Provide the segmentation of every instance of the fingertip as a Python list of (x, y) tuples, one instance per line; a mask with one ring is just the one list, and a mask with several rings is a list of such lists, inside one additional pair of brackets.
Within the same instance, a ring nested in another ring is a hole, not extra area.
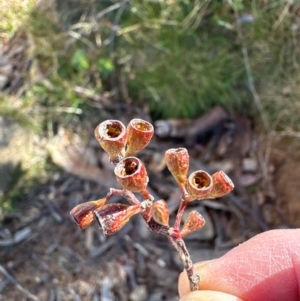
[[(187, 275), (185, 271), (183, 271), (179, 276), (178, 284), (178, 288), (179, 296), (181, 296), (185, 295), (190, 292), (189, 282), (188, 279)], [(210, 262), (214, 261), (212, 260), (209, 260), (200, 262), (194, 264), (194, 270), (200, 269), (204, 266)], [(201, 280), (200, 278), (200, 282), (201, 284)]]
[(199, 290), (201, 291), (195, 291), (188, 294), (187, 294), (180, 299), (180, 301), (243, 301), (243, 300), (237, 297), (226, 293), (215, 291), (203, 290)]
[[(272, 301), (285, 300), (293, 301), (300, 300), (299, 298), (300, 260), (300, 229), (295, 230), (275, 230), (266, 232), (259, 235), (233, 249), (218, 259), (195, 266), (195, 271), (201, 277), (200, 284), (200, 289), (214, 291), (218, 291), (237, 296), (249, 300), (268, 300)], [(180, 297), (189, 293), (189, 284), (186, 276), (181, 275), (179, 281), (179, 291)]]

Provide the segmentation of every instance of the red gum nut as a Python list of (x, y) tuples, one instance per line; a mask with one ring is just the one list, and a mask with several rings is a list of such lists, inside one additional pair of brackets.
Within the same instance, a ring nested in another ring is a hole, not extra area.
[(115, 167), (114, 172), (117, 180), (122, 187), (133, 192), (137, 192), (143, 195), (146, 189), (148, 182), (148, 178), (146, 169), (142, 163), (138, 158), (134, 157), (128, 157), (121, 160)]
[(127, 142), (127, 135), (126, 128), (124, 124), (117, 120), (106, 120), (98, 125), (95, 130), (94, 134), (97, 140), (100, 144), (103, 149), (107, 152), (111, 160), (115, 160), (124, 148)]
[(205, 220), (201, 214), (196, 211), (191, 211), (188, 216), (180, 233), (180, 236), (183, 237), (201, 228), (205, 225)]
[(73, 208), (70, 213), (74, 220), (81, 229), (84, 229), (88, 227), (95, 219), (93, 212), (95, 210), (102, 207), (107, 202), (107, 198), (103, 198), (95, 201), (91, 201), (80, 204)]
[(234, 186), (234, 185), (230, 178), (222, 171), (218, 171), (212, 175), (213, 186), (211, 191), (208, 196), (208, 198), (218, 198), (223, 196), (229, 193), (233, 190)]
[(165, 152), (165, 161), (168, 168), (171, 173), (179, 185), (185, 185), (186, 181), (186, 179), (189, 167), (189, 156), (188, 151), (184, 148), (179, 148), (175, 149), (170, 149)]
[(153, 217), (156, 222), (162, 225), (168, 226), (169, 222), (169, 212), (167, 204), (164, 200), (159, 200), (155, 202), (154, 202), (151, 208), (152, 214)]
[(132, 216), (142, 211), (141, 210), (140, 205), (136, 205), (130, 206), (123, 204), (113, 203), (115, 204), (108, 204), (101, 208), (95, 210), (94, 213), (96, 219), (103, 231), (105, 235), (111, 235), (115, 233), (121, 229), (129, 220)]
[(149, 143), (154, 133), (154, 129), (151, 123), (141, 119), (135, 119), (131, 120), (127, 127), (127, 136), (128, 134), (127, 144), (126, 157), (131, 156), (133, 156), (140, 151), (146, 147)]
[(195, 200), (196, 199), (203, 199), (207, 197), (211, 191), (212, 190), (213, 182), (212, 178), (207, 172), (200, 170), (192, 173), (189, 177), (187, 181), (187, 189), (189, 194), (190, 200), (191, 201)]

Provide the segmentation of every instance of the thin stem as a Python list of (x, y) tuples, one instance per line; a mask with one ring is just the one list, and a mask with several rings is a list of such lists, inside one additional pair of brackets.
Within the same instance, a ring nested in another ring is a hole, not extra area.
[(199, 275), (195, 273), (193, 264), (188, 251), (185, 244), (184, 240), (181, 238), (175, 238), (171, 236), (167, 236), (170, 242), (176, 250), (181, 261), (187, 274), (190, 286), (190, 290), (193, 291), (199, 290), (200, 281), (200, 277)]
[(96, 20), (101, 18), (105, 15), (111, 12), (111, 11), (115, 10), (119, 8), (123, 5), (123, 2), (119, 2), (117, 3), (112, 5), (106, 8), (99, 12), (96, 16)]
[(110, 192), (108, 193), (106, 197), (109, 199), (110, 198), (114, 195), (117, 196), (121, 196), (125, 198), (130, 204), (135, 205), (139, 205), (140, 203), (140, 202), (132, 192), (128, 190), (122, 190), (111, 188), (110, 187)]
[(180, 185), (181, 196), (182, 194), (181, 200), (174, 224), (174, 228), (170, 228), (169, 235), (169, 240), (173, 246), (177, 251), (179, 257), (182, 263), (187, 274), (190, 286), (190, 290), (193, 291), (199, 290), (200, 280), (200, 276), (197, 274), (195, 274), (194, 267), (188, 251), (185, 244), (184, 240), (180, 236), (180, 227), (183, 215), (186, 208), (188, 204), (191, 200), (189, 195), (184, 185)]
[(185, 270), (186, 270), (189, 281), (190, 286), (190, 290), (193, 291), (199, 290), (200, 278), (200, 276), (194, 272), (194, 267), (188, 251), (184, 242), (182, 238), (180, 238), (176, 240), (176, 244), (177, 244), (179, 250), (179, 254), (180, 258), (184, 265)]
[(179, 187), (181, 192), (182, 198), (181, 196), (181, 201), (176, 217), (174, 224), (174, 229), (179, 230), (182, 219), (183, 214), (189, 202), (191, 201), (189, 195), (185, 186), (186, 185), (180, 185)]
[(188, 204), (188, 202), (183, 198), (182, 197), (181, 201), (176, 217), (174, 224), (174, 229), (179, 230), (180, 228), (180, 226), (183, 214)]
[(153, 201), (154, 199), (154, 198), (149, 192), (147, 188), (144, 188), (146, 189), (142, 192), (141, 193), (142, 197), (146, 200), (150, 200)]

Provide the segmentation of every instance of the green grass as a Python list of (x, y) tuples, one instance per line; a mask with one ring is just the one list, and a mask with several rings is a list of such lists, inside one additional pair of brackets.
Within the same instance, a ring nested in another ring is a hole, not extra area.
[(0, 40), (6, 41), (13, 36), (13, 35), (26, 19), (36, 0), (4, 0), (6, 1), (1, 1), (0, 6)]
[[(25, 25), (34, 43), (31, 85), (24, 98), (50, 113), (45, 115), (46, 123), (53, 119), (60, 123), (66, 117), (67, 122), (73, 119), (79, 120), (77, 115), (61, 112), (58, 108), (62, 107), (75, 112), (79, 109), (85, 114), (89, 114), (86, 99), (74, 92), (74, 86), (81, 86), (99, 94), (112, 89), (117, 91), (120, 99), (124, 96), (119, 86), (119, 73), (125, 74), (126, 81), (131, 99), (139, 105), (149, 105), (153, 119), (162, 118), (183, 117), (194, 118), (205, 112), (215, 105), (220, 104), (233, 114), (258, 115), (249, 86), (242, 49), (247, 48), (252, 75), (263, 107), (272, 125), (282, 122), (297, 127), (298, 121), (294, 108), (298, 106), (299, 88), (299, 51), (298, 43), (300, 30), (292, 30), (297, 24), (297, 5), (291, 1), (266, 1), (262, 2), (235, 0), (232, 6), (228, 2), (199, 0), (155, 1), (143, 1), (133, 0), (113, 10), (97, 23), (89, 23), (88, 18), (81, 18), (77, 11), (76, 24), (71, 24), (64, 30), (45, 16), (33, 11)], [(239, 34), (233, 7), (237, 10), (238, 18), (246, 14), (253, 17), (253, 22), (241, 25)], [(87, 7), (89, 11), (95, 10), (94, 15), (113, 4), (109, 1), (103, 2), (102, 7), (92, 1)], [(73, 40), (70, 31), (80, 34), (80, 38)], [(114, 33), (112, 23), (120, 28)], [(68, 19), (67, 12), (63, 19)], [(87, 9), (81, 12), (88, 14)], [(97, 44), (99, 37), (102, 42)]]
[(297, 24), (297, 5), (291, 1), (266, 1), (262, 4), (256, 1), (233, 1), (239, 16), (248, 15), (253, 16), (253, 22), (241, 25), (239, 34), (233, 7), (221, 1), (195, 1), (147, 2), (142, 4), (138, 1), (132, 1), (122, 21), (115, 54), (127, 76), (132, 98), (141, 104), (149, 103), (154, 118), (184, 117), (195, 117), (217, 104), (221, 104), (230, 112), (255, 116), (259, 115), (253, 101), (249, 86), (242, 49), (246, 48), (248, 52), (252, 75), (263, 107), (271, 123), (281, 122), (288, 123), (292, 121), (294, 126), (298, 127), (298, 118), (294, 112), (298, 106), (299, 90), (299, 70), (298, 65), (300, 53), (298, 43), (300, 31), (291, 29)]
[[(242, 60), (241, 47), (237, 42), (235, 33), (218, 24), (220, 20), (220, 15), (230, 9), (226, 5), (212, 3), (210, 6), (208, 1), (175, 1), (170, 4), (150, 3), (142, 5), (137, 1), (133, 1), (133, 8), (126, 18), (120, 39), (120, 48), (130, 49), (131, 60), (127, 61), (125, 69), (128, 73), (129, 85), (134, 96), (138, 103), (150, 102), (151, 111), (154, 118), (187, 117), (196, 117), (209, 109), (214, 105), (221, 104), (230, 111), (240, 111), (247, 112), (249, 108), (249, 91), (246, 87), (246, 80), (245, 71)], [(130, 31), (125, 28), (134, 28), (137, 23), (137, 29)], [(206, 16), (207, 11), (213, 12)]]

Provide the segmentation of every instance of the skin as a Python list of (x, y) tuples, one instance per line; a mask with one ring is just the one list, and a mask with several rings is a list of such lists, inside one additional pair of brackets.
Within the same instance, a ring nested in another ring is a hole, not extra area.
[(257, 300), (280, 301), (286, 300), (293, 301), (300, 301), (300, 229), (290, 229), (288, 230), (274, 230), (262, 233), (233, 249), (226, 254), (221, 258), (210, 261), (199, 263), (195, 265), (196, 273), (200, 275), (201, 279), (201, 290), (190, 293), (189, 288), (188, 280), (184, 272), (179, 276), (179, 289), (180, 301), (250, 301)]

